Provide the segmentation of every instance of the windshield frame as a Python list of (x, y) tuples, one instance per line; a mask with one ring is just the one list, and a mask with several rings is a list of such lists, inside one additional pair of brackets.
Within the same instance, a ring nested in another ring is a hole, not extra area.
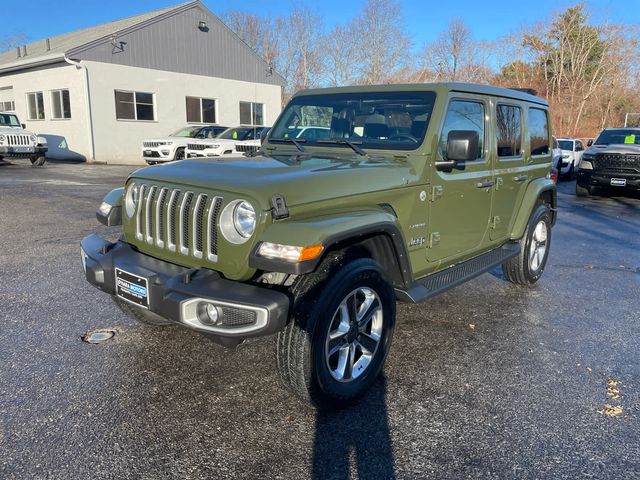
[[(411, 130), (411, 126), (398, 127), (398, 134), (385, 138), (368, 138), (353, 132), (347, 137), (334, 137), (330, 135), (321, 139), (306, 138), (305, 148), (311, 147), (337, 149), (343, 150), (353, 148), (343, 142), (345, 140), (355, 144), (366, 152), (371, 151), (389, 151), (414, 152), (420, 149), (425, 142), (427, 132), (431, 124), (433, 113), (438, 96), (436, 90), (426, 89), (407, 90), (386, 90), (316, 93), (294, 96), (284, 109), (271, 129), (267, 141), (274, 140), (273, 146), (277, 145), (279, 129), (285, 135), (294, 130), (313, 127), (322, 128), (327, 125), (287, 125), (293, 116), (300, 116), (293, 109), (305, 106), (328, 108), (333, 109), (333, 105), (341, 103), (359, 105), (371, 102), (373, 111), (367, 114), (363, 108), (357, 112), (361, 120), (365, 115), (376, 115), (376, 107), (380, 110), (393, 105), (394, 101), (399, 103), (398, 111), (409, 115), (410, 111), (406, 104), (412, 105), (416, 108), (421, 108), (426, 110), (410, 118), (413, 124), (420, 115), (427, 115), (419, 137), (407, 134), (417, 141), (397, 142), (387, 139), (397, 135), (399, 137), (405, 136), (399, 129), (404, 128)], [(358, 121), (355, 117), (351, 124), (352, 128), (363, 128), (363, 125), (355, 125)], [(380, 106), (376, 106), (376, 100), (383, 102)], [(322, 97), (329, 97), (328, 101), (323, 102)]]

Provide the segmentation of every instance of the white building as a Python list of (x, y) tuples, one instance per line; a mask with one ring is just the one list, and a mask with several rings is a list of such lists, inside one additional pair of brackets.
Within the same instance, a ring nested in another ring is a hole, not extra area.
[(193, 2), (42, 40), (0, 55), (0, 110), (15, 111), (28, 128), (48, 138), (50, 158), (71, 159), (111, 163), (142, 163), (140, 148), (143, 139), (164, 136), (188, 124), (217, 124), (231, 126), (243, 124), (271, 125), (280, 112), (282, 78), (258, 55), (199, 1)]

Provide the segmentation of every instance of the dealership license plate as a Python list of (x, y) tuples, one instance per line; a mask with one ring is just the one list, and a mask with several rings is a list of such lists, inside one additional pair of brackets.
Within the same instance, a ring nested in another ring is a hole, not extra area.
[(31, 153), (34, 151), (33, 147), (14, 147), (15, 154), (16, 153)]
[(626, 186), (627, 179), (626, 181), (626, 179), (612, 178), (611, 177), (610, 184), (613, 186)]
[(115, 269), (116, 283), (116, 293), (118, 297), (142, 307), (149, 308), (148, 279), (130, 273), (118, 268)]

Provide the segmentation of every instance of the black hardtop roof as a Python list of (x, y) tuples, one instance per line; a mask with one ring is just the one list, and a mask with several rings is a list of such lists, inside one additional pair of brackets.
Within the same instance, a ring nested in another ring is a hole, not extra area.
[(501, 97), (533, 103), (546, 107), (548, 107), (548, 102), (544, 99), (521, 90), (493, 86), (473, 83), (448, 82), (432, 83), (396, 84), (372, 85), (363, 85), (323, 88), (303, 90), (296, 93), (295, 96), (300, 96), (324, 94), (358, 92), (385, 92), (408, 91), (447, 91), (465, 93), (470, 93)]

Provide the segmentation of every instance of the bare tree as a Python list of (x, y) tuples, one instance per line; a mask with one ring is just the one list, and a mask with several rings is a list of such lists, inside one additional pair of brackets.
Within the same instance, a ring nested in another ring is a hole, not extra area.
[(28, 35), (21, 33), (16, 33), (0, 38), (0, 53), (2, 53), (11, 50), (28, 43)]
[(357, 71), (359, 58), (356, 39), (357, 39), (356, 29), (353, 22), (344, 26), (340, 25), (336, 25), (329, 33), (325, 34), (321, 41), (324, 63), (325, 67), (324, 72), (326, 81), (329, 85), (334, 86), (348, 85), (354, 83), (358, 75)]
[(373, 84), (385, 82), (389, 78), (395, 75), (408, 61), (411, 47), (411, 40), (407, 34), (399, 0), (367, 0), (362, 13), (354, 19), (354, 23), (357, 34), (356, 41), (356, 46), (361, 55), (360, 60), (360, 82), (367, 84)]
[(488, 66), (487, 52), (489, 51), (489, 44), (474, 41), (469, 27), (460, 19), (453, 19), (451, 22), (432, 44), (426, 45), (423, 51), (423, 57), (426, 65), (435, 72), (436, 80), (455, 81), (468, 81), (477, 82), (488, 81), (492, 74), (491, 70)]

